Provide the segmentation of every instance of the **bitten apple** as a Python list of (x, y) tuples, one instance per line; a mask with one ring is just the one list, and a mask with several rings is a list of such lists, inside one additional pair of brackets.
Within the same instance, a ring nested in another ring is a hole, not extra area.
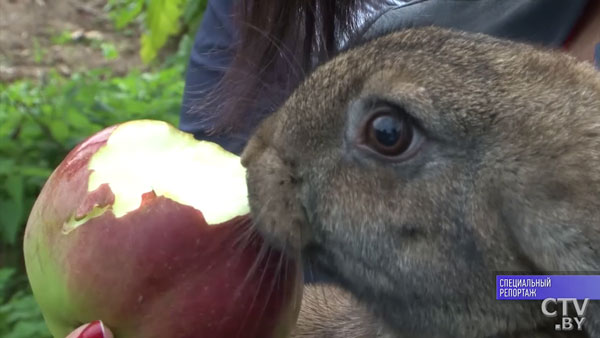
[(164, 122), (141, 120), (124, 123), (108, 128), (87, 139), (72, 150), (47, 181), (30, 214), (24, 240), (25, 263), (32, 288), (53, 336), (62, 338), (82, 323), (99, 319), (112, 329), (117, 338), (251, 338), (286, 337), (296, 321), (301, 297), (301, 270), (296, 262), (266, 245), (252, 227), (249, 212), (244, 170), (237, 157), (213, 143), (200, 141)]

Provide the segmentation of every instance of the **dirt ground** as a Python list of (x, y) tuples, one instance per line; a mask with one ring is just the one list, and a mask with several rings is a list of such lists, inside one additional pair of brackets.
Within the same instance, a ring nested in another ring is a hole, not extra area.
[[(107, 66), (113, 69), (116, 74), (123, 74), (133, 67), (141, 67), (139, 55), (139, 31), (135, 26), (116, 32), (108, 15), (102, 10), (107, 0), (0, 0), (0, 82), (10, 82), (22, 78), (38, 78), (51, 69), (55, 69), (65, 75), (88, 69)], [(110, 59), (112, 46), (118, 51), (118, 58)]]

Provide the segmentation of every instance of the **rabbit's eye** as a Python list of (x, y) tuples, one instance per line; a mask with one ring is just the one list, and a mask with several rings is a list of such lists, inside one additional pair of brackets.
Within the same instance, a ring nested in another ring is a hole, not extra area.
[(414, 131), (411, 123), (405, 118), (389, 112), (376, 113), (369, 121), (366, 125), (365, 136), (366, 145), (378, 153), (385, 156), (397, 156), (402, 154), (408, 150), (412, 143)]
[(412, 117), (409, 111), (400, 105), (373, 97), (369, 97), (353, 102), (349, 110), (349, 120), (346, 131), (346, 145), (357, 150), (351, 153), (361, 156), (365, 155), (380, 161), (399, 163), (407, 161), (418, 154), (427, 140), (427, 135), (418, 120)]

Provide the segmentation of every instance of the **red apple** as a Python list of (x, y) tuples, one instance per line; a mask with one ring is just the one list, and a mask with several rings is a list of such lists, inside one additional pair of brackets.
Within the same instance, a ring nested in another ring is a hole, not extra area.
[(301, 296), (301, 271), (297, 263), (266, 245), (253, 229), (249, 215), (244, 170), (237, 157), (211, 142), (199, 141), (163, 122), (143, 120), (129, 122), (105, 129), (86, 140), (72, 150), (47, 181), (30, 214), (24, 240), (25, 261), (33, 292), (52, 334), (62, 338), (82, 323), (100, 319), (114, 331), (116, 338), (249, 338), (286, 337), (296, 320)]

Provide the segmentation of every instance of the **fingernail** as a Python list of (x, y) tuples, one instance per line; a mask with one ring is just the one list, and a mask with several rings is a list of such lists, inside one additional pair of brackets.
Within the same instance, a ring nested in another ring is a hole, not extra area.
[(93, 321), (83, 330), (77, 338), (105, 338), (105, 331), (103, 323), (100, 321)]

